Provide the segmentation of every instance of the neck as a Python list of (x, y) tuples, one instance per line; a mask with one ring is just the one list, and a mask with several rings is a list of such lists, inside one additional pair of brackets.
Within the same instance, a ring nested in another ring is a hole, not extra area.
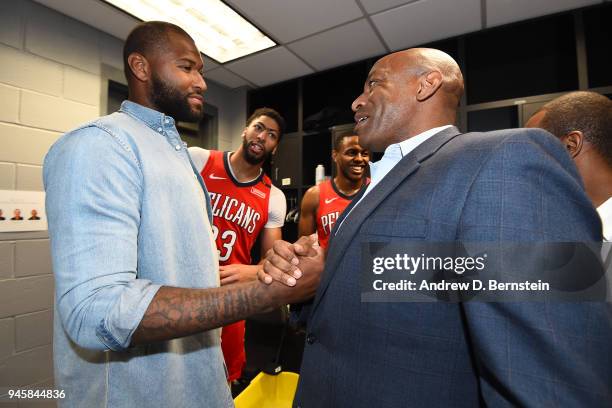
[(334, 183), (340, 192), (348, 196), (352, 196), (362, 187), (363, 183), (363, 178), (355, 181), (342, 176), (338, 170), (337, 175), (334, 179)]
[(147, 91), (141, 87), (131, 85), (129, 89), (129, 93), (128, 100), (129, 100), (142, 106), (158, 111), (160, 111), (158, 107), (151, 101)]
[(595, 173), (584, 179), (585, 187), (586, 192), (595, 207), (598, 207), (606, 201), (612, 196), (612, 171), (606, 171), (608, 172)]
[(419, 126), (414, 127), (405, 133), (397, 135), (396, 140), (392, 141), (393, 142), (389, 144), (399, 143), (416, 136), (422, 134), (422, 133), (435, 128), (448, 125), (453, 125), (455, 121), (440, 120), (442, 121), (432, 122)]
[(229, 161), (232, 171), (234, 175), (239, 182), (247, 182), (254, 179), (260, 175), (263, 163), (253, 165), (249, 163), (245, 160), (243, 151), (242, 146), (231, 154)]
[(612, 167), (598, 154), (591, 148), (585, 155), (580, 155), (575, 158), (576, 165), (584, 183), (586, 192), (595, 207), (599, 206), (612, 196)]

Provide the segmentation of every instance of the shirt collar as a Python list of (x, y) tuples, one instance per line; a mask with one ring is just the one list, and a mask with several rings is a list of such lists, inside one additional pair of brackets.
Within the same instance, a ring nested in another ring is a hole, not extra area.
[(370, 187), (372, 187), (378, 183), (403, 157), (407, 155), (417, 147), (431, 137), (439, 132), (452, 126), (453, 125), (445, 125), (439, 127), (433, 128), (405, 140), (399, 143), (391, 144), (386, 148), (382, 158), (376, 162), (370, 162), (370, 168), (371, 180)]
[(602, 221), (603, 227), (603, 233), (605, 241), (612, 241), (612, 197), (610, 197), (602, 204), (596, 209)]
[(446, 125), (434, 128), (433, 128), (405, 140), (399, 143), (389, 145), (385, 150), (383, 156), (379, 162), (371, 162), (370, 166), (375, 168), (377, 164), (383, 161), (395, 162), (396, 163), (400, 161), (403, 157), (407, 155), (413, 150), (428, 139), (439, 132), (452, 126), (453, 125)]
[(407, 155), (417, 147), (424, 142), (434, 135), (452, 126), (451, 124), (442, 126), (430, 129), (415, 136), (409, 138), (397, 144), (401, 151), (401, 158)]
[(149, 127), (158, 133), (162, 127), (174, 127), (175, 122), (173, 118), (158, 111), (146, 107), (137, 103), (127, 100), (126, 100), (121, 103), (120, 111), (128, 114), (144, 122)]

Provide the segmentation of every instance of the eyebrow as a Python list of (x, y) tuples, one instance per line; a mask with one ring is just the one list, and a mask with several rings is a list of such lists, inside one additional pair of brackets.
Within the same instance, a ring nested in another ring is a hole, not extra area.
[(381, 78), (379, 79), (384, 79), (388, 71), (387, 69), (383, 68), (377, 68), (369, 73), (366, 80), (368, 81), (369, 80), (374, 77)]
[(269, 128), (265, 126), (262, 122), (258, 121), (256, 121), (255, 124), (257, 124), (264, 128), (267, 131), (271, 131), (276, 133), (280, 133), (280, 131), (276, 129), (273, 128)]
[[(179, 58), (175, 61), (179, 62), (188, 63), (192, 65), (197, 67), (200, 63), (200, 61), (196, 61), (192, 59), (185, 57), (181, 57), (183, 58)], [(204, 66), (202, 62), (201, 65), (203, 66), (199, 69), (202, 70)]]

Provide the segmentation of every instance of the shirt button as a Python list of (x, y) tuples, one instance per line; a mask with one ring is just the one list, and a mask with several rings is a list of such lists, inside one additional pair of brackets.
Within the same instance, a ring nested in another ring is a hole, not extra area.
[(163, 128), (162, 130), (162, 127), (160, 127), (156, 130), (158, 130), (158, 132), (162, 132)]
[(167, 124), (171, 122), (170, 121), (167, 117), (165, 120), (166, 125)]
[(175, 147), (175, 148), (176, 151), (180, 151), (181, 149), (181, 147), (178, 143)]
[(306, 338), (306, 342), (311, 345), (316, 342), (316, 336), (314, 334), (310, 333), (311, 334), (308, 334)]

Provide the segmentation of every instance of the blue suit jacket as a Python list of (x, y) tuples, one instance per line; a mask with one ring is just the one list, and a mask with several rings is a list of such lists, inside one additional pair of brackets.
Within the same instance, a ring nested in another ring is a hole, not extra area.
[(601, 222), (585, 194), (574, 165), (559, 141), (543, 130), (527, 129), (461, 134), (454, 127), (435, 135), (401, 160), (391, 172), (356, 206), (331, 240), (322, 281), (312, 305), (300, 379), (293, 406), (305, 407), (376, 407), (575, 406), (608, 406), (612, 398), (612, 318), (610, 305), (603, 303), (361, 303), (360, 298), (361, 243), (377, 241), (470, 241), (601, 241)]

